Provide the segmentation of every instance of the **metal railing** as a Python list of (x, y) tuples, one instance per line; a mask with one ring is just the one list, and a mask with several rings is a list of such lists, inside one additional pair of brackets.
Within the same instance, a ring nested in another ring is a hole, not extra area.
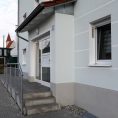
[(3, 82), (6, 88), (7, 88), (11, 95), (14, 99), (15, 101), (18, 105), (21, 110), (22, 114), (23, 112), (23, 73), (21, 67), (19, 63), (7, 63), (6, 65), (5, 63), (4, 70), (4, 80)]

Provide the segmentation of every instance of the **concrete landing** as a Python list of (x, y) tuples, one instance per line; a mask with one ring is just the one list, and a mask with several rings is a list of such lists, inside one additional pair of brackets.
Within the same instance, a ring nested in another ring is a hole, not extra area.
[(45, 92), (50, 91), (50, 88), (47, 87), (40, 84), (41, 83), (33, 82), (29, 82), (28, 80), (24, 80), (23, 83), (23, 88), (24, 94), (29, 93), (41, 92)]

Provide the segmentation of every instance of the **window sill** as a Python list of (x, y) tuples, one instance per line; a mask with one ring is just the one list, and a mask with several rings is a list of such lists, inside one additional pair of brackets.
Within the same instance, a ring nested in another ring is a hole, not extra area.
[(27, 63), (22, 63), (22, 66), (25, 66), (26, 64)]
[(100, 64), (94, 63), (96, 64), (90, 64), (87, 66), (92, 67), (112, 67), (112, 64)]

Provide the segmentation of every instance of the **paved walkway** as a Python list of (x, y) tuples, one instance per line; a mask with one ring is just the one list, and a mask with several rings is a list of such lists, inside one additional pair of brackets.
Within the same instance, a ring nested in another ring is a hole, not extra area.
[(19, 109), (12, 98), (7, 91), (7, 90), (3, 85), (0, 80), (0, 118), (21, 118), (21, 113), (20, 115)]
[(0, 80), (0, 118), (97, 118), (89, 114), (85, 115), (82, 117), (79, 116), (74, 114), (75, 113), (70, 112), (66, 110), (62, 110), (54, 112), (45, 113), (39, 114), (28, 116), (22, 116), (19, 109), (12, 98), (9, 94), (6, 89), (1, 82)]

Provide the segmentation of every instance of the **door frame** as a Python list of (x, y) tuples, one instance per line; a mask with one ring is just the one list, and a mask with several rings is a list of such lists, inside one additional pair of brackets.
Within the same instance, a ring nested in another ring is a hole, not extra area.
[[(41, 72), (39, 72), (39, 75), (41, 73), (41, 80), (37, 79), (35, 81), (39, 83), (40, 83), (45, 86), (50, 87), (50, 82), (46, 82), (42, 80), (42, 69), (42, 64), (41, 64), (37, 65), (40, 66), (41, 65), (41, 70), (38, 70), (41, 71)], [(40, 42), (44, 40), (49, 39), (50, 42), (50, 35), (46, 36), (44, 36), (44, 37), (36, 41)], [(39, 44), (38, 47), (38, 52), (40, 49), (41, 53), (41, 63), (42, 63), (42, 49), (39, 48)], [(50, 70), (51, 70), (51, 66), (49, 66)], [(39, 57), (37, 58), (38, 60), (39, 62)], [(50, 76), (50, 79), (52, 77)], [(50, 73), (51, 76), (51, 73), (50, 71)], [(50, 53), (50, 52), (49, 51), (49, 53)]]

